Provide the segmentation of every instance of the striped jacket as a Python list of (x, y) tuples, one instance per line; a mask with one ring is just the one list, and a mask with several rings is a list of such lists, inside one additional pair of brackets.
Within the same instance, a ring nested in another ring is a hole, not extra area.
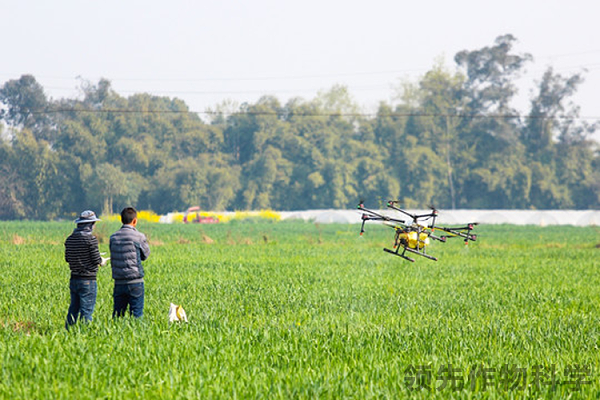
[(123, 225), (120, 230), (114, 233), (110, 238), (110, 246), (112, 274), (115, 284), (130, 283), (139, 282), (143, 281), (144, 273), (142, 265), (142, 261), (147, 259), (150, 253), (150, 249), (145, 235), (130, 225)]
[(92, 235), (91, 231), (87, 231), (76, 228), (70, 236), (65, 240), (65, 261), (68, 263), (71, 270), (71, 279), (80, 279), (95, 280), (99, 266), (102, 262), (98, 247), (98, 241), (96, 237)]

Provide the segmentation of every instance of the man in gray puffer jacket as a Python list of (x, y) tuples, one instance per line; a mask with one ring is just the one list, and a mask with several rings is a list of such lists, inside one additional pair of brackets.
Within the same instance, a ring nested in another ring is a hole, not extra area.
[(110, 237), (110, 245), (112, 274), (115, 284), (113, 294), (114, 304), (113, 317), (123, 316), (129, 305), (130, 314), (137, 318), (142, 317), (144, 305), (144, 271), (141, 263), (148, 258), (150, 251), (146, 236), (136, 229), (137, 221), (137, 212), (132, 206), (122, 209), (121, 216), (122, 227)]

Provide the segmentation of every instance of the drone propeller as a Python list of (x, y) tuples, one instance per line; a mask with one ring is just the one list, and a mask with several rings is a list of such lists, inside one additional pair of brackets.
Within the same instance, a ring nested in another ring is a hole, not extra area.
[(372, 210), (365, 208), (362, 201), (358, 204), (357, 209), (363, 211), (363, 213), (361, 216), (362, 222), (360, 234), (361, 236), (365, 232), (364, 228), (365, 222), (370, 220), (375, 221), (382, 221), (385, 223), (394, 224), (392, 223), (403, 224), (406, 222), (403, 220), (401, 220), (384, 215)]

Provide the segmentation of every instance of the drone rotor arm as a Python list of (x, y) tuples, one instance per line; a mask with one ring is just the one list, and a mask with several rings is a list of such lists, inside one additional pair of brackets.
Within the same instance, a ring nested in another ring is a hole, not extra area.
[(477, 235), (469, 233), (473, 228), (473, 224), (469, 224), (468, 226), (464, 227), (453, 228), (445, 227), (438, 227), (435, 229), (441, 230), (449, 234), (448, 238), (449, 237), (461, 237), (465, 239), (466, 242), (470, 240), (475, 242)]

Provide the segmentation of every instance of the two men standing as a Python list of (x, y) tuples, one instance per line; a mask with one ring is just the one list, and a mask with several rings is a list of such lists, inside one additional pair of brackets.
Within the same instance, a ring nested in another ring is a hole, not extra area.
[[(123, 316), (129, 305), (131, 315), (138, 318), (143, 315), (144, 299), (144, 271), (141, 263), (148, 258), (150, 251), (146, 237), (136, 229), (137, 221), (137, 211), (131, 207), (126, 207), (121, 213), (122, 227), (110, 237), (110, 244), (112, 273), (115, 284), (113, 294), (114, 303), (113, 312), (113, 317)], [(65, 327), (75, 324), (78, 318), (91, 321), (96, 300), (97, 290), (96, 274), (100, 265), (105, 265), (108, 260), (101, 257), (98, 247), (98, 241), (92, 233), (95, 222), (99, 220), (93, 211), (88, 210), (81, 213), (80, 217), (76, 221), (77, 227), (65, 242), (65, 259), (69, 264), (71, 271), (70, 289), (71, 299)]]

